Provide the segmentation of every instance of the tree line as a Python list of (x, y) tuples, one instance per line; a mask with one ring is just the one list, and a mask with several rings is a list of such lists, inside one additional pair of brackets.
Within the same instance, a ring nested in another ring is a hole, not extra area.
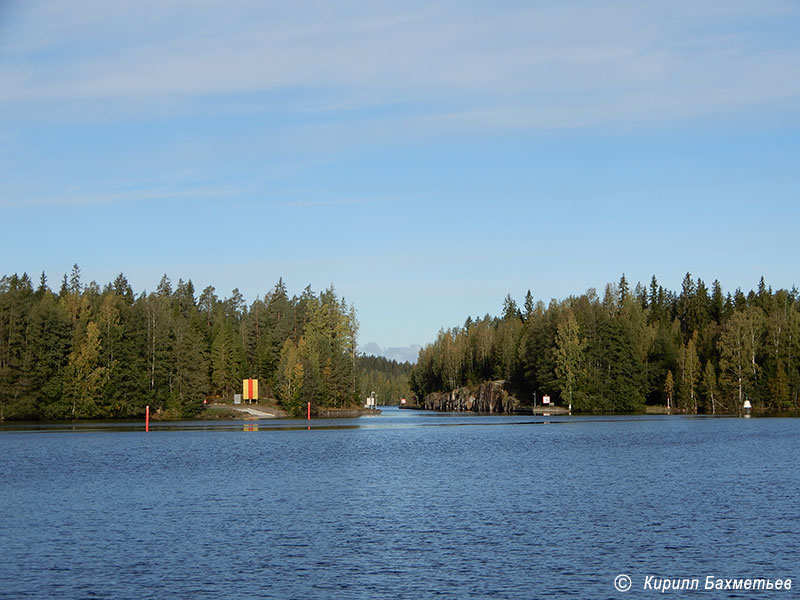
[(398, 405), (402, 398), (408, 398), (412, 395), (409, 383), (409, 377), (412, 367), (411, 363), (405, 362), (400, 363), (394, 360), (378, 356), (358, 356), (357, 361), (361, 398), (367, 398), (374, 391), (379, 405)]
[(638, 283), (632, 290), (624, 274), (618, 283), (608, 284), (601, 299), (593, 288), (581, 295), (545, 304), (527, 293), (521, 309), (509, 294), (505, 299), (501, 317), (468, 318), (463, 326), (440, 330), (436, 341), (422, 349), (410, 376), (412, 389), (418, 397), (493, 380), (504, 380), (524, 404), (546, 394), (579, 412), (637, 412), (649, 405), (660, 405), (675, 413), (738, 413), (746, 400), (757, 410), (781, 411), (800, 408), (800, 298), (797, 289), (774, 291), (761, 279), (756, 290), (724, 294), (718, 279), (708, 288), (704, 282), (686, 273), (679, 293), (664, 289), (653, 275), (649, 287)]
[(137, 417), (144, 414), (146, 404), (168, 416), (190, 416), (201, 410), (205, 399), (229, 398), (242, 390), (242, 378), (260, 379), (260, 397), (275, 398), (289, 413), (300, 413), (308, 400), (320, 407), (345, 407), (357, 402), (356, 340), (358, 325), (354, 308), (338, 297), (332, 287), (316, 295), (308, 286), (299, 296), (289, 296), (282, 278), (267, 295), (247, 305), (237, 288), (226, 298), (219, 298), (211, 285), (197, 295), (191, 280), (174, 284), (165, 274), (154, 292), (135, 294), (123, 274), (102, 288), (95, 282), (83, 285), (78, 265), (65, 275), (57, 292), (51, 290), (43, 273), (36, 287), (27, 274), (6, 276), (0, 278), (0, 419), (64, 419)]

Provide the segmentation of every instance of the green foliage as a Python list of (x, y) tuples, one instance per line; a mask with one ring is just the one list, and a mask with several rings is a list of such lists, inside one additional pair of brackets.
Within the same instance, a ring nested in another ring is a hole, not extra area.
[(674, 381), (673, 376), (671, 371), (667, 371), (667, 373), (664, 384), (664, 393), (666, 398), (666, 402), (667, 410), (671, 411), (673, 406), (674, 390)]
[(685, 412), (697, 412), (697, 386), (700, 376), (700, 364), (696, 349), (696, 335), (679, 351), (679, 371), (680, 375), (679, 398), (679, 408)]
[(496, 379), (504, 379), (523, 404), (546, 394), (581, 412), (634, 412), (643, 410), (646, 404), (665, 406), (680, 412), (738, 412), (747, 398), (755, 408), (767, 410), (800, 409), (800, 294), (795, 290), (772, 291), (761, 279), (757, 291), (724, 295), (718, 280), (709, 289), (702, 280), (686, 273), (679, 295), (661, 287), (654, 275), (647, 289), (639, 282), (632, 293), (624, 274), (618, 283), (606, 285), (602, 300), (592, 288), (583, 295), (544, 305), (527, 292), (522, 313), (510, 295), (505, 296), (500, 317), (468, 318), (463, 328), (441, 330), (435, 342), (422, 349), (408, 379), (413, 392), (417, 397)]
[(233, 328), (234, 324), (221, 317), (215, 324), (211, 347), (211, 382), (215, 395), (223, 397), (230, 397), (240, 388), (243, 377), (243, 350)]
[(355, 404), (360, 396), (355, 351), (358, 326), (354, 310), (330, 288), (317, 295), (307, 288), (300, 297), (289, 298), (282, 279), (268, 295), (247, 307), (240, 292), (234, 288), (229, 298), (220, 299), (210, 285), (197, 298), (191, 281), (173, 284), (165, 274), (154, 292), (135, 295), (123, 274), (102, 289), (94, 282), (83, 286), (78, 265), (63, 280), (58, 295), (49, 290), (44, 274), (35, 292), (27, 275), (0, 278), (0, 419), (53, 419), (141, 417), (148, 404), (153, 412), (174, 416), (190, 416), (200, 411), (206, 398), (230, 400), (245, 377), (259, 378), (261, 399), (278, 398), (291, 412), (311, 401), (317, 406), (343, 407)]
[(70, 418), (95, 418), (102, 415), (102, 397), (100, 393), (106, 369), (101, 363), (101, 347), (99, 327), (91, 320), (87, 325), (85, 337), (79, 343), (75, 350), (70, 353), (65, 373), (64, 395), (70, 406)]
[[(202, 323), (196, 318), (189, 319), (175, 319), (173, 328), (174, 346), (174, 354), (170, 385), (171, 392), (168, 406), (179, 414), (190, 415), (200, 411), (204, 400), (209, 392), (207, 353), (204, 348), (202, 330)], [(197, 313), (192, 311), (191, 316), (196, 317)]]
[(760, 390), (756, 386), (760, 370), (760, 366), (757, 358), (761, 345), (761, 338), (763, 330), (763, 315), (760, 308), (752, 305), (743, 310), (735, 312), (725, 325), (719, 341), (721, 378), (721, 383), (728, 392), (728, 397), (736, 397), (736, 407), (741, 407), (745, 399), (750, 398), (754, 401)]
[(706, 412), (712, 414), (716, 414), (717, 410), (717, 375), (716, 370), (711, 360), (708, 360), (705, 365), (702, 378), (702, 384), (707, 402), (706, 407)]
[(302, 337), (299, 344), (295, 345), (291, 339), (286, 340), (280, 354), (280, 360), (277, 378), (277, 396), (282, 406), (290, 413), (297, 416), (302, 412), (300, 397), (304, 379), (304, 368), (301, 355), (305, 352), (305, 342)]
[(574, 315), (571, 311), (566, 314), (566, 318), (558, 325), (555, 341), (555, 374), (558, 379), (561, 395), (567, 400), (570, 411), (574, 402), (574, 393), (579, 384), (582, 373), (586, 343), (579, 338), (579, 326)]
[(409, 376), (413, 367), (408, 362), (400, 363), (383, 357), (369, 356), (359, 356), (356, 362), (360, 387), (360, 399), (365, 400), (372, 392), (376, 393), (378, 404), (393, 405), (399, 404), (401, 399), (411, 397), (411, 391), (409, 383)]
[(64, 372), (71, 349), (71, 334), (69, 322), (66, 312), (49, 290), (45, 290), (31, 308), (27, 329), (27, 342), (28, 354), (25, 371), (29, 374), (30, 382), (26, 396), (28, 410), (19, 416), (30, 419), (51, 418), (66, 414), (65, 404), (62, 399)]

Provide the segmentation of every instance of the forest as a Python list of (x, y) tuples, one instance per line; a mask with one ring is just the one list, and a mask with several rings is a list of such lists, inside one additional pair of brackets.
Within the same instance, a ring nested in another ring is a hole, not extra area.
[(500, 380), (525, 405), (545, 395), (577, 412), (639, 412), (649, 405), (680, 413), (737, 413), (748, 399), (756, 410), (780, 412), (800, 408), (800, 296), (796, 289), (774, 291), (761, 279), (755, 291), (724, 293), (718, 280), (710, 288), (687, 272), (679, 293), (664, 289), (653, 276), (648, 288), (638, 283), (632, 290), (625, 277), (605, 287), (602, 300), (594, 290), (546, 305), (527, 292), (521, 309), (509, 294), (498, 317), (467, 318), (463, 326), (440, 331), (435, 342), (421, 349), (416, 365), (356, 354), (358, 324), (354, 310), (330, 288), (316, 295), (309, 287), (290, 298), (282, 279), (264, 296), (247, 305), (237, 288), (221, 299), (210, 285), (198, 295), (191, 281), (174, 283), (164, 274), (155, 291), (135, 294), (123, 274), (102, 288), (95, 282), (84, 285), (77, 264), (54, 292), (43, 273), (36, 287), (27, 274), (0, 277), (0, 420), (126, 418), (142, 416), (146, 405), (165, 417), (188, 417), (201, 411), (205, 400), (230, 399), (245, 377), (259, 378), (261, 397), (275, 400), (291, 414), (301, 413), (307, 401), (318, 407), (353, 407), (374, 391), (380, 404)]
[(292, 415), (301, 412), (309, 400), (316, 407), (342, 407), (355, 405), (360, 393), (356, 363), (357, 322), (354, 308), (336, 295), (332, 287), (316, 295), (308, 286), (299, 296), (290, 297), (281, 279), (268, 294), (247, 306), (237, 288), (226, 298), (219, 298), (211, 285), (197, 294), (191, 281), (172, 283), (165, 274), (154, 292), (135, 294), (124, 275), (101, 288), (97, 283), (82, 284), (80, 268), (76, 264), (69, 276), (65, 275), (57, 292), (51, 290), (43, 273), (36, 287), (27, 274), (7, 276), (0, 278), (0, 420), (84, 419), (140, 417), (147, 406), (165, 417), (188, 417), (200, 412), (206, 399), (231, 399), (234, 392), (241, 392), (243, 378), (259, 378), (261, 397), (274, 398)]
[(601, 299), (595, 290), (546, 305), (528, 291), (521, 309), (510, 295), (505, 298), (501, 317), (468, 318), (463, 326), (440, 330), (436, 341), (422, 349), (410, 376), (413, 392), (418, 397), (501, 379), (523, 405), (549, 394), (558, 403), (577, 412), (640, 412), (651, 406), (678, 413), (738, 413), (747, 399), (755, 410), (776, 412), (800, 409), (800, 298), (796, 289), (772, 291), (762, 277), (756, 289), (746, 294), (739, 289), (726, 295), (717, 279), (710, 288), (687, 272), (678, 293), (664, 289), (653, 275), (649, 287), (638, 283), (632, 290), (623, 273), (618, 283), (607, 284)]
[(366, 398), (374, 391), (379, 405), (397, 405), (403, 397), (407, 399), (412, 395), (409, 383), (409, 376), (413, 366), (407, 362), (402, 363), (379, 356), (359, 356), (357, 358), (357, 366), (361, 393), (360, 398)]

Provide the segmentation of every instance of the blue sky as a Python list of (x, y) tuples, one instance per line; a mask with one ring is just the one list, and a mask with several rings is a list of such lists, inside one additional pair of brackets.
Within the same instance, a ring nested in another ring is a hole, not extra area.
[(620, 279), (647, 282), (654, 273), (663, 285), (677, 290), (686, 271), (709, 282), (718, 277), (726, 290), (754, 288), (762, 274), (773, 288), (798, 286), (800, 173), (800, 4), (793, 1), (745, 1), (373, 2), (140, 1), (136, 3), (5, 1), (0, 8), (0, 273), (46, 271), (53, 286), (78, 262), (86, 279), (104, 284), (123, 271), (136, 291), (154, 290), (162, 274), (216, 287), (221, 297), (237, 286), (249, 301), (270, 290), (281, 276), (293, 292), (332, 285), (359, 311), (360, 343), (401, 346), (432, 341), (440, 327), (461, 324), (468, 315), (498, 314), (506, 292), (521, 300), (527, 289), (545, 303)]

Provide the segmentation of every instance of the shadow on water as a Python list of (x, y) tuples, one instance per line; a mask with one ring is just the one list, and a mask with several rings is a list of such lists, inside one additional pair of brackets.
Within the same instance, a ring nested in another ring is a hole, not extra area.
[[(359, 430), (490, 426), (494, 427), (510, 425), (519, 426), (566, 424), (613, 423), (655, 421), (670, 419), (727, 419), (733, 416), (681, 415), (590, 415), (572, 416), (562, 415), (533, 419), (529, 416), (452, 413), (442, 413), (423, 411), (403, 411), (390, 408), (380, 415), (351, 418), (315, 419), (267, 419), (156, 421), (150, 421), (150, 432), (198, 432), (202, 431), (235, 432), (262, 432), (316, 430)], [(144, 422), (139, 421), (78, 421), (74, 422), (17, 422), (0, 424), (0, 433), (78, 433), (145, 432)]]

